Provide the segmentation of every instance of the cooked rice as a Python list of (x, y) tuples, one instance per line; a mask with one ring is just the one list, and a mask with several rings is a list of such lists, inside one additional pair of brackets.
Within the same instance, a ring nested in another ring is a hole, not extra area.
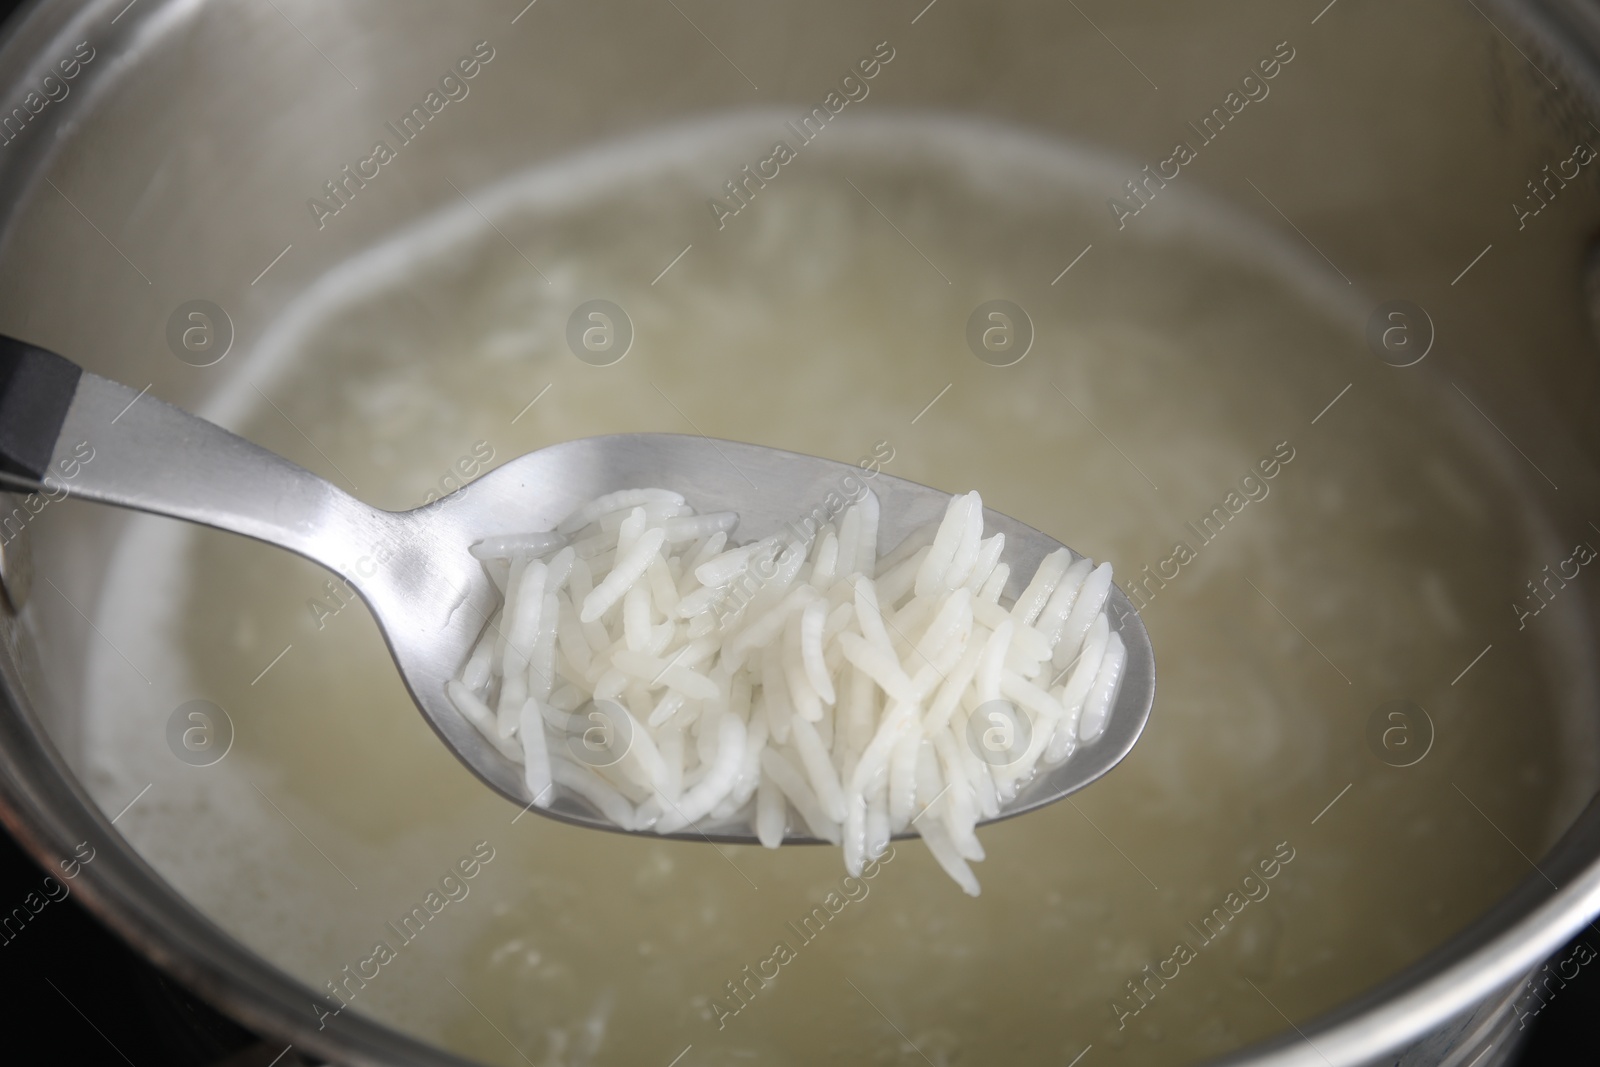
[[(554, 530), (491, 537), (471, 546), (505, 599), (447, 694), (462, 715), (507, 757), (523, 765), (528, 793), (547, 807), (564, 788), (625, 829), (677, 833), (705, 820), (746, 819), (763, 845), (776, 848), (792, 828), (843, 846), (846, 867), (853, 875), (898, 832), (922, 835), (938, 864), (971, 896), (980, 891), (969, 864), (984, 857), (974, 826), (997, 813), (1044, 766), (1057, 764), (1102, 736), (1121, 682), (1127, 653), (1105, 614), (1112, 569), (1059, 549), (1045, 558), (1015, 604), (998, 603), (1012, 569), (1003, 560), (1004, 534), (983, 537), (983, 503), (976, 492), (953, 497), (942, 520), (918, 530), (885, 557), (876, 552), (880, 502), (869, 492), (806, 542), (792, 536), (730, 546), (736, 514), (695, 514), (681, 495), (660, 488), (611, 492), (579, 508)], [(1003, 700), (1032, 736), (1003, 763), (983, 758), (977, 739), (1007, 725), (979, 708)]]

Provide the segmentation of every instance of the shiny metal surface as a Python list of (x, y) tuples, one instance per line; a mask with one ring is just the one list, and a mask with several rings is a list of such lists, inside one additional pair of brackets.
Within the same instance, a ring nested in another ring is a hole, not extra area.
[[(1259, 35), (1292, 39), (1323, 67), (1316, 97), (1264, 107), (1253, 140), (1219, 150), (1183, 180), (1201, 183), (1292, 236), (1299, 231), (1353, 275), (1372, 301), (1424, 293), (1431, 310), (1451, 325), (1430, 365), (1447, 361), (1525, 452), (1556, 459), (1555, 513), (1579, 525), (1596, 494), (1600, 426), (1593, 417), (1597, 360), (1578, 281), (1593, 214), (1526, 235), (1540, 253), (1502, 275), (1493, 299), (1474, 291), (1458, 274), (1491, 241), (1475, 272), (1492, 270), (1508, 235), (1479, 236), (1540, 164), (1494, 140), (1521, 130), (1556, 157), (1564, 132), (1550, 113), (1581, 127), (1600, 86), (1600, 26), (1591, 3), (1082, 5), (1112, 39), (1143, 19), (1142, 67), (1154, 53), (1183, 77), (1154, 91), (1065, 5), (854, 4), (717, 12), (718, 41), (761, 85), (743, 82), (669, 6), (206, 3), (199, 0), (35, 4), (0, 43), (0, 88), (8, 107), (84, 41), (96, 51), (69, 94), (0, 151), (0, 328), (79, 355), (93, 372), (151, 386), (151, 395), (194, 407), (239, 372), (250, 342), (309, 282), (406, 221), (508, 173), (638, 128), (754, 101), (809, 107), (837, 60), (883, 37), (915, 41), (928, 50), (874, 90), (873, 105), (967, 111), (984, 118), (1092, 141), (1142, 160), (1176, 125), (1157, 104), (1174, 96), (1210, 107), (1219, 79)], [(67, 602), (92, 605), (119, 527), (115, 514), (67, 510), (29, 530), (35, 567), (64, 597), (33, 592), (26, 615), (1, 618), (0, 809), (8, 825), (42, 860), (61, 859), (86, 838), (102, 847), (77, 890), (112, 927), (156, 961), (250, 1026), (345, 1064), (443, 1064), (463, 1061), (350, 1012), (321, 1028), (307, 1006), (316, 994), (204, 918), (126, 844), (72, 771), (83, 682), (71, 670), (95, 636)], [(1232, 1065), (1475, 1064), (1486, 1067), (1510, 1045), (1498, 1037), (1510, 1024), (1507, 994), (1600, 909), (1600, 807), (1589, 806), (1547, 855), (1534, 855), (1526, 881), (1444, 946), (1342, 1008), (1225, 1060)], [(473, 41), (487, 39), (501, 55), (425, 138), (320, 227), (305, 206)], [(223, 301), (238, 339), (233, 354), (209, 369), (186, 365), (168, 353), (167, 316), (185, 300)], [(1438, 53), (1481, 56), (1481, 80), (1446, 99), (1430, 94)], [(1559, 85), (1560, 106), (1525, 107), (1507, 84)], [(1567, 595), (1600, 605), (1594, 582)]]
[[(501, 599), (468, 547), (495, 534), (550, 530), (589, 499), (626, 488), (661, 487), (679, 491), (699, 513), (732, 511), (740, 514), (739, 543), (777, 534), (858, 470), (849, 464), (748, 444), (669, 434), (619, 434), (567, 442), (510, 460), (471, 484), (418, 509), (397, 513), (369, 507), (311, 472), (193, 415), (99, 375), (83, 375), (48, 466), (76, 476), (40, 484), (7, 473), (0, 480), (39, 493), (54, 485), (71, 497), (177, 518), (261, 540), (304, 556), (344, 578), (367, 601), (416, 704), (445, 745), (484, 782), (521, 807), (577, 825), (626, 833), (564, 785), (548, 803), (535, 805), (520, 769), (466, 722), (445, 696)], [(1104, 735), (1076, 755), (1036, 776), (997, 817), (1009, 818), (1052, 803), (1101, 777), (1132, 750), (1149, 717), (1155, 694), (1155, 662), (1149, 636), (1124, 592), (1114, 586), (1107, 610), (1127, 649), (1128, 664)], [(871, 484), (881, 503), (880, 551), (885, 553), (945, 512), (948, 493), (879, 472)], [(1003, 596), (1014, 600), (1045, 556), (1065, 545), (1015, 520), (985, 508), (985, 529), (1005, 533), (1011, 576)], [(757, 841), (748, 810), (722, 821), (702, 820), (666, 837), (748, 844)], [(786, 841), (817, 843), (791, 823)]]

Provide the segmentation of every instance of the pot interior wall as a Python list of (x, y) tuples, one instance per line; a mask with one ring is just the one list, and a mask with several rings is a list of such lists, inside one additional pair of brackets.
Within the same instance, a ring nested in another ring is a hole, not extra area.
[[(1404, 8), (1224, 0), (1206, 5), (144, 3), (112, 21), (121, 3), (86, 5), (68, 24), (44, 34), (56, 14), (35, 13), (31, 29), (51, 41), (9, 90), (16, 97), (88, 42), (70, 93), (41, 110), (0, 155), (0, 328), (182, 406), (202, 408), (268, 381), (251, 360), (283, 314), (332, 270), (425, 216), (481, 202), (508, 177), (608, 144), (723, 114), (770, 109), (770, 135), (703, 141), (694, 172), (740, 180), (843, 76), (887, 41), (895, 57), (870, 81), (870, 95), (842, 108), (837, 135), (848, 123), (912, 124), (929, 113), (1093, 149), (1117, 162), (1091, 203), (1105, 202), (1097, 223), (1051, 235), (1053, 263), (1024, 302), (1057, 300), (1075, 274), (1045, 283), (1088, 245), (1088, 258), (1117, 252), (1181, 224), (1176, 204), (1216, 204), (1219, 222), (1246, 215), (1320, 270), (1329, 328), (1360, 338), (1386, 301), (1407, 300), (1423, 308), (1431, 337), (1427, 358), (1413, 367), (1386, 366), (1375, 349), (1334, 368), (1310, 367), (1283, 351), (1284, 377), (1310, 380), (1296, 441), (1329, 427), (1309, 421), (1344, 381), (1394, 402), (1358, 419), (1342, 433), (1378, 432), (1359, 419), (1405, 419), (1408, 390), (1432, 389), (1467, 400), (1451, 414), (1502, 454), (1485, 475), (1569, 549), (1573, 539), (1600, 544), (1596, 366), (1584, 266), (1600, 219), (1600, 165), (1576, 163), (1575, 145), (1598, 144), (1576, 73), (1515, 31), (1501, 10), (1438, 1)], [(21, 618), (5, 620), (9, 650), (21, 663), (32, 709), (72, 765), (88, 777), (84, 663), (108, 657), (96, 623), (107, 561), (128, 525), (127, 517), (67, 501), (16, 522), (36, 572)], [(1561, 779), (1552, 809), (1515, 844), (1535, 859), (1564, 831), (1596, 789), (1590, 616), (1600, 581), (1587, 574), (1561, 586), (1560, 630), (1540, 635), (1540, 706), (1506, 710), (1564, 738), (1565, 760), (1520, 772)], [(717, 263), (734, 229), (756, 217), (765, 186), (750, 199), (751, 216), (720, 220), (707, 203), (740, 204), (717, 182), (651, 202), (660, 253), (617, 281), (647, 295), (651, 277), (686, 245)], [(174, 354), (171, 321), (192, 300), (219, 304), (228, 317), (231, 347), (220, 363), (196, 367)], [(1500, 614), (1466, 619), (1460, 667), (1527, 637), (1509, 588)], [(269, 430), (234, 407), (240, 429), (335, 479), (329, 457), (292, 422)], [(395, 129), (461, 60), (481, 57), (463, 96), (437, 105), (424, 129), (403, 142)], [(1359, 752), (1375, 692), (1352, 698), (1344, 755)], [(347, 171), (372, 158), (376, 139), (397, 149), (373, 178), (356, 180)], [(505, 238), (532, 267), (542, 261), (537, 227)], [(410, 295), (421, 320), (459, 314), (435, 307), (436, 291)], [(992, 188), (998, 218), (1035, 190)], [(451, 444), (428, 457), (428, 470), (447, 470), (459, 457)], [(241, 604), (217, 606), (219, 628), (249, 612)], [(1353, 774), (1393, 773), (1357, 754)], [(1449, 678), (1427, 683), (1447, 703), (1455, 698)], [(1528, 559), (1527, 578), (1561, 558)], [(397, 487), (385, 507), (417, 503)], [(1187, 143), (1194, 159), (1174, 165), (1176, 144)], [(1526, 865), (1506, 856), (1507, 886)], [(144, 668), (113, 648), (131, 669), (130, 687)], [(362, 431), (360, 413), (346, 414), (346, 429)], [(1485, 827), (1484, 849), (1505, 842)]]

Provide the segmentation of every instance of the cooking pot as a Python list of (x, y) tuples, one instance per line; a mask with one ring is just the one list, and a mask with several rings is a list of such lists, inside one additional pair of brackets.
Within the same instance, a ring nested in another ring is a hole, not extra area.
[[(1205, 190), (1329, 263), (1363, 310), (1372, 358), (1401, 371), (1423, 359), (1446, 374), (1525, 461), (1523, 474), (1555, 523), (1576, 529), (1600, 515), (1600, 424), (1593, 418), (1600, 369), (1591, 333), (1589, 241), (1600, 215), (1594, 100), (1600, 89), (1600, 8), (1574, 0), (1397, 6), (1354, 0), (1084, 3), (811, 3), (760, 7), (707, 3), (572, 5), (553, 0), (460, 4), (230, 3), (193, 0), (37, 3), (13, 18), (0, 53), (1, 328), (180, 405), (199, 408), (227, 381), (277, 316), (315, 280), (401, 226), (503, 176), (618, 138), (731, 108), (776, 105), (807, 114), (837, 81), (883, 40), (896, 59), (869, 90), (884, 109), (943, 111), (1090, 144), (1129, 162), (1126, 182), (1105, 189), (1107, 228), (1134, 227), (1174, 181)], [(42, 497), (7, 502), (1, 622), (0, 814), (43, 865), (63, 871), (101, 919), (171, 974), (256, 1031), (342, 1064), (436, 1064), (466, 1062), (353, 1011), (331, 1019), (308, 1009), (323, 997), (210, 922), (126, 842), (82, 782), (84, 660), (102, 636), (91, 619), (126, 516)], [(1600, 807), (1588, 806), (1547, 853), (1521, 856), (1527, 877), (1444, 945), (1333, 1011), (1225, 1059), (1251, 1065), (1503, 1063), (1530, 1013), (1528, 977), (1600, 909)], [(744, 203), (732, 183), (692, 209), (712, 229), (735, 223)], [(1586, 616), (1600, 598), (1593, 578), (1561, 587)], [(1169, 146), (1183, 124), (1204, 149), (1192, 160)], [(367, 147), (381, 128), (399, 166)], [(1218, 131), (1248, 106), (1249, 134)], [(1592, 635), (1573, 632), (1580, 659), (1594, 660)], [(1598, 715), (1591, 690), (1579, 694), (1582, 715)]]

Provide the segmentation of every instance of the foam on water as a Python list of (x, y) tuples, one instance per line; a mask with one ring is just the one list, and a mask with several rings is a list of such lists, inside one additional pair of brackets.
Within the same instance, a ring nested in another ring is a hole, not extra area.
[[(622, 427), (683, 429), (651, 390), (663, 383), (710, 432), (854, 459), (855, 442), (893, 433), (896, 475), (981, 489), (993, 505), (1114, 561), (1124, 584), (1162, 554), (1171, 531), (1222, 493), (1287, 424), (1303, 454), (1233, 535), (1149, 610), (1164, 686), (1149, 733), (1125, 766), (1081, 799), (1103, 829), (1150, 864), (1164, 885), (1131, 915), (1121, 901), (1148, 888), (1066, 804), (986, 832), (986, 896), (971, 908), (928, 888), (941, 878), (911, 842), (845, 936), (818, 943), (731, 1036), (709, 1024), (711, 999), (839, 878), (827, 851), (734, 852), (755, 896), (708, 849), (584, 833), (515, 815), (450, 761), (407, 703), (365, 615), (306, 638), (302, 602), (318, 592), (305, 564), (161, 519), (134, 517), (116, 551), (96, 622), (116, 647), (94, 645), (87, 684), (90, 789), (111, 812), (154, 783), (118, 826), (164, 875), (231, 933), (315, 987), (370, 950), (370, 941), (479, 836), (500, 849), (474, 891), (363, 994), (356, 1007), (427, 1039), (500, 1062), (519, 1062), (439, 980), (449, 975), (535, 1058), (628, 1062), (714, 1039), (750, 1056), (884, 1045), (880, 1022), (832, 1000), (844, 972), (892, 1000), (920, 1047), (990, 1060), (1024, 1028), (1064, 1054), (1115, 1036), (1106, 1002), (1273, 839), (1284, 797), (1312, 813), (1352, 775), (1365, 711), (1289, 631), (1259, 630), (1242, 649), (1216, 624), (1262, 609), (1238, 573), (1300, 605), (1288, 611), (1341, 660), (1361, 613), (1344, 600), (1430, 564), (1407, 539), (1459, 531), (1461, 556), (1510, 575), (1560, 552), (1497, 444), (1447, 402), (1413, 414), (1422, 371), (1391, 397), (1363, 378), (1370, 430), (1330, 451), (1302, 427), (1355, 368), (1369, 304), (1313, 254), (1184, 179), (1119, 235), (1104, 233), (1104, 199), (1137, 167), (1107, 155), (988, 123), (907, 114), (842, 122), (653, 291), (630, 232), (577, 255), (559, 250), (564, 233), (645, 200), (697, 204), (783, 126), (778, 111), (731, 114), (599, 146), (474, 191), (326, 274), (279, 317), (202, 414), (274, 448), (302, 449), (259, 398), (272, 395), (375, 498), (408, 499), (417, 464), (439, 466), (484, 425), (505, 426), (504, 394), (533, 365), (559, 389), (512, 433), (500, 460), (558, 438)], [(1341, 802), (1354, 817), (1390, 806), (1433, 835), (1422, 846), (1441, 878), (1385, 892), (1371, 884), (1390, 853), (1326, 819), (1260, 930), (1236, 946), (1238, 974), (1283, 982), (1280, 1002), (1296, 1018), (1365, 986), (1426, 949), (1519, 876), (1411, 790), (1413, 779), (1379, 778)], [(1594, 744), (1567, 715), (1512, 739), (1477, 710), (1514, 697), (1518, 672), (1546, 677), (1546, 699), (1588, 700), (1582, 618), (1554, 616), (1537, 652), (1479, 666), (1482, 696), (1452, 695), (1454, 719), (1482, 723), (1492, 753), (1445, 734), (1432, 764), (1489, 776), (1502, 749), (1521, 766), (1559, 767), (1560, 786), (1521, 785), (1511, 833), (1552, 836), (1592, 784)], [(1041, 340), (1013, 378), (942, 349), (921, 318), (1027, 288)], [(1162, 1000), (1167, 1042), (1129, 1046), (1130, 1062), (1177, 1062), (1277, 1030), (1282, 1019), (1248, 999), (1219, 1008), (1205, 979)], [(638, 275), (629, 309), (656, 330), (611, 378), (585, 377), (553, 338), (597, 279)], [(1361, 694), (1417, 685), (1414, 662), (1463, 663), (1448, 621), (1480, 610), (1454, 569), (1426, 597), (1396, 596), (1370, 625), (1443, 635), (1409, 664), (1344, 662)], [(349, 326), (425, 287), (489, 310), (442, 356), (399, 326), (355, 344)], [(240, 749), (212, 769), (178, 765), (164, 745), (166, 716), (194, 697), (234, 704)], [(886, 264), (917, 261), (843, 183), (870, 172), (893, 189), (874, 200), (889, 215), (950, 218), (946, 228), (915, 230), (918, 248), (957, 276), (926, 291)], [(1151, 494), (1049, 386), (1054, 385), (1137, 455), (1186, 454)], [(707, 350), (726, 342), (759, 352), (785, 399), (759, 408)], [(1013, 228), (1057, 249), (991, 247), (967, 222), (991, 210)], [(1018, 273), (1038, 261), (1066, 262), (1092, 239), (1095, 249), (1058, 288)], [(475, 209), (512, 234), (550, 280), (535, 279)], [(860, 302), (819, 318), (804, 299), (855, 289)], [(815, 331), (815, 372), (794, 371), (808, 337), (764, 339), (787, 328)], [(907, 421), (947, 379), (962, 383), (917, 427)], [(361, 724), (365, 743), (317, 730), (317, 716)], [(1190, 407), (1152, 412), (1157, 385), (1188, 394)], [(811, 1002), (844, 1012), (834, 1033), (816, 1033)], [(763, 290), (739, 265), (747, 254), (776, 278)], [(1415, 496), (1426, 496), (1443, 517), (1405, 518)], [(387, 360), (412, 360), (417, 374), (393, 385)], [(1099, 324), (1083, 290), (1124, 318)], [(257, 683), (248, 680), (289, 643), (297, 647)], [(774, 241), (812, 255), (795, 262), (770, 254)], [(303, 767), (331, 752), (348, 773)], [(1183, 325), (1188, 286), (1206, 294)], [(1482, 529), (1450, 516), (1484, 514)]]

